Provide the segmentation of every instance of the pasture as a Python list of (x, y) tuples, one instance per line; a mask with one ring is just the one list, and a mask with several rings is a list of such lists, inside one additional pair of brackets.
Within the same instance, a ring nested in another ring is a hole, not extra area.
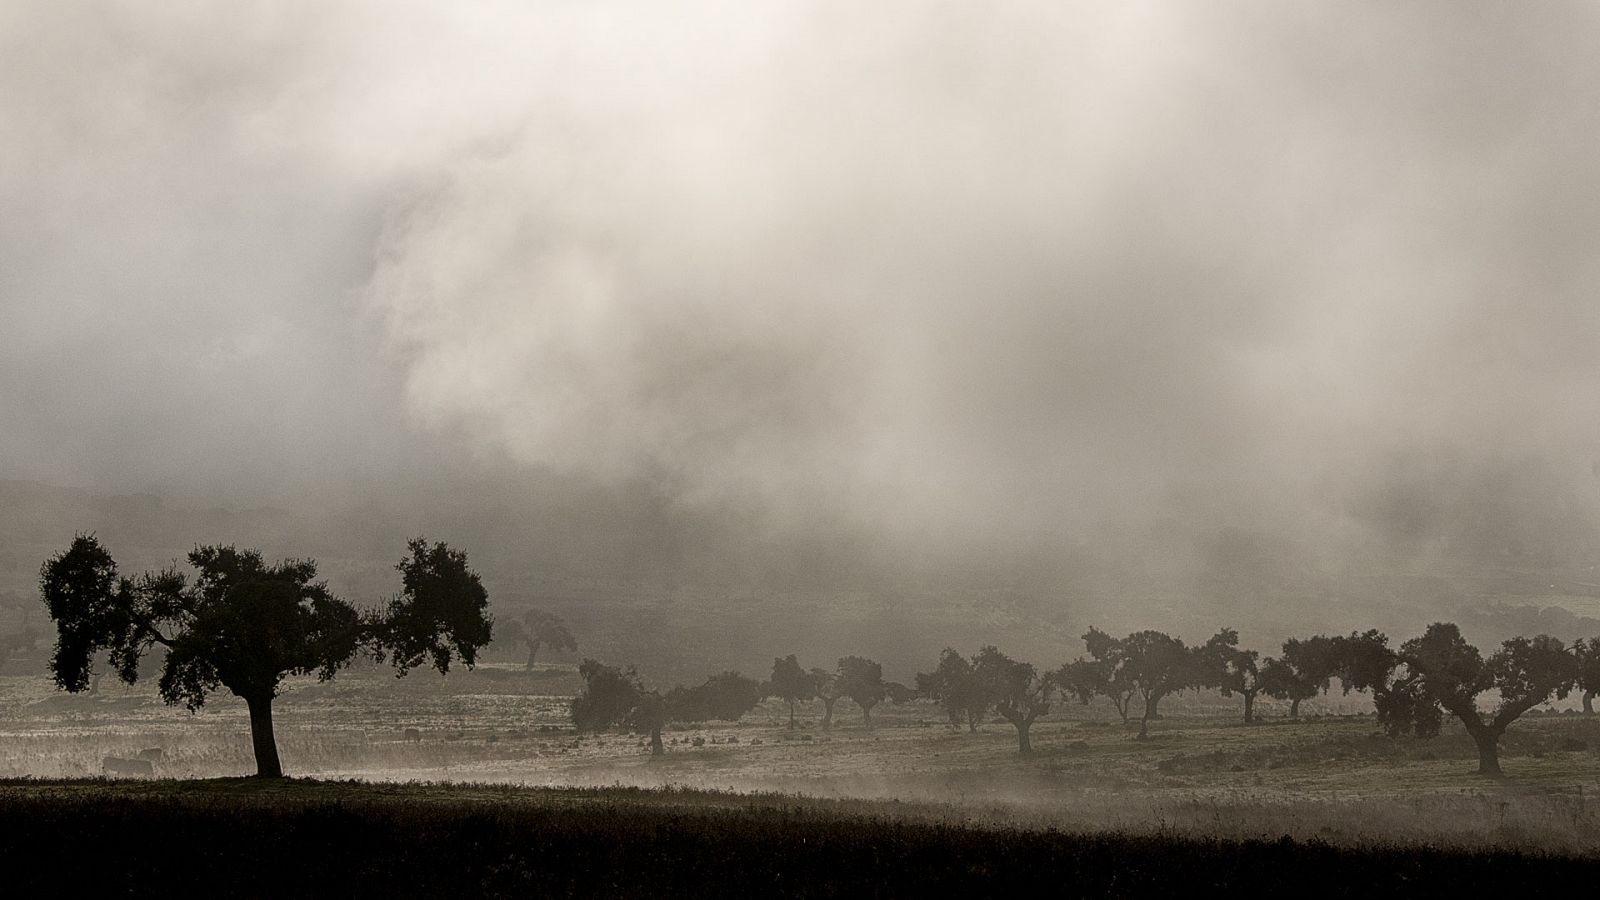
[[(1019, 758), (1011, 726), (986, 722), (976, 735), (949, 727), (937, 706), (924, 702), (879, 705), (868, 729), (849, 700), (838, 702), (833, 730), (820, 731), (821, 704), (802, 705), (800, 729), (789, 731), (785, 705), (772, 699), (739, 722), (668, 728), (666, 757), (652, 760), (641, 736), (620, 733), (580, 736), (571, 732), (566, 707), (580, 682), (570, 665), (489, 665), (441, 679), (421, 672), (400, 680), (380, 669), (356, 669), (327, 684), (297, 679), (276, 704), (277, 737), (286, 770), (293, 776), (378, 782), (444, 782), (498, 785), (704, 789), (925, 804), (956, 820), (1060, 829), (1246, 840), (1288, 837), (1354, 847), (1396, 842), (1475, 849), (1504, 848), (1587, 855), (1600, 854), (1600, 717), (1535, 711), (1512, 726), (1503, 743), (1507, 782), (1489, 782), (1472, 775), (1476, 757), (1471, 742), (1452, 721), (1437, 740), (1383, 737), (1357, 698), (1333, 697), (1305, 704), (1300, 721), (1265, 703), (1260, 724), (1241, 725), (1236, 702), (1208, 693), (1169, 698), (1148, 742), (1135, 741), (1106, 703), (1061, 702), (1034, 727), (1035, 756)], [(69, 779), (103, 775), (106, 761), (160, 749), (151, 767), (157, 780), (229, 777), (253, 772), (246, 710), (232, 697), (219, 696), (198, 713), (165, 706), (144, 683), (132, 689), (106, 678), (96, 694), (64, 695), (43, 675), (0, 675), (0, 778)]]

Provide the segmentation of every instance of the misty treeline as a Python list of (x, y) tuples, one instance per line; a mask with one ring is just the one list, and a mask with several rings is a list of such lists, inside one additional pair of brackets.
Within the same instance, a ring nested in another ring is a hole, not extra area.
[(881, 664), (860, 656), (841, 657), (835, 670), (803, 669), (794, 655), (776, 659), (770, 679), (762, 683), (732, 671), (723, 672), (694, 687), (677, 686), (664, 693), (647, 687), (634, 667), (623, 669), (586, 658), (578, 669), (585, 688), (572, 704), (572, 721), (579, 732), (593, 732), (619, 725), (649, 735), (652, 755), (664, 753), (660, 731), (672, 722), (736, 721), (770, 696), (788, 703), (791, 729), (795, 727), (795, 705), (801, 701), (820, 700), (824, 705), (823, 729), (831, 729), (835, 703), (847, 696), (862, 710), (864, 726), (871, 727), (871, 709), (886, 698), (898, 703), (912, 699), (916, 693), (902, 684), (883, 681)]
[[(883, 680), (880, 664), (858, 656), (843, 657), (834, 671), (802, 668), (795, 655), (775, 659), (770, 679), (762, 683), (727, 671), (694, 688), (677, 687), (663, 694), (647, 687), (634, 669), (620, 669), (587, 659), (579, 669), (586, 686), (573, 705), (573, 722), (580, 732), (622, 726), (649, 733), (653, 754), (662, 754), (661, 729), (670, 722), (735, 721), (769, 696), (786, 702), (792, 730), (797, 703), (818, 699), (824, 706), (821, 728), (831, 728), (836, 700), (848, 696), (862, 709), (863, 725), (871, 726), (871, 709), (886, 698), (896, 703), (922, 698), (939, 704), (951, 723), (973, 730), (992, 713), (1015, 728), (1021, 755), (1033, 753), (1030, 730), (1058, 698), (1109, 699), (1125, 725), (1138, 715), (1138, 740), (1146, 740), (1164, 697), (1204, 688), (1242, 699), (1244, 724), (1256, 722), (1255, 703), (1261, 694), (1290, 703), (1288, 716), (1298, 717), (1301, 702), (1329, 691), (1335, 678), (1344, 693), (1363, 692), (1373, 697), (1378, 724), (1391, 736), (1437, 737), (1446, 712), (1460, 720), (1479, 751), (1479, 775), (1500, 777), (1498, 740), (1515, 720), (1534, 707), (1580, 689), (1585, 713), (1593, 713), (1592, 699), (1600, 689), (1600, 637), (1576, 640), (1569, 646), (1549, 635), (1510, 638), (1488, 657), (1464, 639), (1455, 623), (1436, 623), (1395, 650), (1380, 630), (1286, 640), (1280, 656), (1263, 658), (1257, 650), (1240, 649), (1238, 631), (1225, 627), (1198, 646), (1156, 630), (1137, 631), (1119, 639), (1093, 627), (1083, 637), (1087, 653), (1050, 671), (1012, 658), (991, 644), (968, 659), (953, 648), (944, 648), (932, 672), (916, 674), (916, 689)], [(1488, 712), (1479, 707), (1479, 696), (1497, 690), (1500, 700)]]
[[(1479, 774), (1499, 777), (1498, 741), (1512, 722), (1534, 707), (1579, 689), (1587, 714), (1600, 687), (1600, 636), (1567, 644), (1549, 635), (1510, 638), (1488, 656), (1465, 640), (1454, 623), (1436, 623), (1394, 649), (1379, 630), (1288, 639), (1277, 658), (1240, 648), (1238, 631), (1226, 627), (1195, 647), (1167, 633), (1144, 629), (1118, 639), (1094, 627), (1082, 636), (1087, 653), (1052, 670), (1014, 659), (991, 644), (969, 658), (946, 647), (930, 672), (917, 674), (915, 689), (884, 679), (880, 663), (862, 656), (843, 656), (833, 669), (804, 668), (794, 654), (776, 659), (766, 682), (726, 670), (693, 687), (650, 688), (637, 672), (586, 658), (578, 670), (585, 685), (571, 708), (579, 732), (622, 726), (649, 735), (652, 753), (662, 753), (661, 730), (671, 722), (736, 721), (769, 696), (785, 701), (793, 729), (797, 703), (817, 700), (824, 706), (821, 728), (831, 729), (836, 701), (849, 697), (869, 728), (877, 704), (923, 698), (940, 704), (952, 723), (976, 724), (992, 713), (1016, 728), (1020, 753), (1031, 754), (1030, 729), (1058, 698), (1108, 699), (1126, 725), (1138, 713), (1138, 739), (1146, 739), (1163, 698), (1189, 690), (1210, 689), (1241, 698), (1246, 725), (1261, 694), (1288, 702), (1295, 717), (1301, 702), (1327, 692), (1336, 678), (1344, 691), (1371, 695), (1379, 724), (1390, 735), (1438, 736), (1445, 713), (1458, 718), (1479, 749)], [(312, 560), (290, 559), (268, 565), (257, 550), (201, 545), (188, 555), (192, 576), (174, 566), (133, 577), (120, 574), (111, 553), (92, 535), (78, 534), (69, 548), (41, 565), (40, 592), (58, 632), (50, 669), (59, 687), (75, 693), (92, 688), (99, 659), (130, 685), (140, 677), (140, 660), (155, 650), (163, 656), (158, 688), (164, 701), (197, 710), (220, 687), (246, 701), (259, 776), (281, 776), (271, 708), (285, 676), (316, 674), (325, 681), (361, 655), (393, 664), (400, 676), (425, 663), (445, 675), (456, 659), (471, 668), (493, 633), (487, 594), (464, 552), (416, 537), (399, 563), (402, 590), (382, 606), (362, 610), (331, 593)], [(501, 641), (527, 646), (529, 667), (541, 645), (573, 650), (577, 643), (558, 617), (535, 609), (502, 625)], [(1500, 697), (1491, 709), (1479, 708), (1479, 697), (1494, 690)]]
[(104, 655), (119, 678), (130, 685), (140, 678), (140, 660), (153, 650), (164, 654), (158, 688), (164, 701), (197, 711), (220, 686), (247, 702), (258, 776), (279, 777), (283, 774), (273, 730), (272, 705), (285, 676), (315, 674), (326, 682), (359, 655), (391, 662), (401, 676), (426, 663), (444, 675), (457, 658), (470, 668), (491, 637), (492, 621), (486, 614), (488, 595), (463, 552), (419, 537), (407, 542), (407, 555), (395, 566), (401, 575), (401, 592), (379, 608), (360, 609), (330, 592), (312, 560), (290, 559), (268, 565), (258, 551), (226, 546), (199, 546), (187, 556), (194, 577), (172, 567), (134, 577), (121, 575), (111, 554), (93, 535), (79, 534), (69, 548), (42, 565), (39, 590), (58, 631), (50, 669), (58, 686), (72, 693), (91, 688), (96, 658)]

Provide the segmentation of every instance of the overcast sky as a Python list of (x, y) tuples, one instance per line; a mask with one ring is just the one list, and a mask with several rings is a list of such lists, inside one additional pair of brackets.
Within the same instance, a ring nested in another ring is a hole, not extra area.
[(284, 506), (474, 482), (640, 488), (679, 513), (725, 524), (718, 552), (738, 554), (740, 542), (844, 534), (904, 553), (977, 546), (1109, 545), (1174, 521), (1187, 530), (1232, 526), (1329, 547), (1460, 533), (1489, 518), (1494, 535), (1593, 547), (1600, 415), (1600, 12), (1591, 4), (1064, 3), (895, 2), (107, 3), (14, 0), (0, 5), (0, 478)]

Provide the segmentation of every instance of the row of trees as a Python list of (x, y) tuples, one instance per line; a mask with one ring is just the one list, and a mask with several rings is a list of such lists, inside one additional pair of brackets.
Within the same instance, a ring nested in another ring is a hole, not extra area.
[(694, 687), (677, 686), (664, 693), (647, 687), (635, 669), (611, 666), (586, 658), (578, 669), (585, 686), (572, 705), (572, 721), (579, 732), (594, 732), (617, 726), (648, 734), (653, 755), (664, 753), (660, 731), (670, 722), (736, 721), (767, 697), (775, 697), (788, 703), (791, 729), (796, 728), (796, 705), (802, 701), (821, 700), (825, 711), (821, 727), (830, 730), (836, 702), (847, 696), (863, 710), (863, 723), (870, 727), (872, 708), (886, 699), (899, 704), (913, 698), (914, 692), (899, 683), (883, 681), (881, 664), (861, 656), (848, 656), (839, 660), (836, 670), (801, 667), (795, 655), (775, 659), (770, 680), (761, 683), (731, 671), (723, 672)]
[[(1585, 712), (1593, 712), (1592, 699), (1600, 687), (1600, 638), (1576, 641), (1570, 648), (1549, 635), (1510, 638), (1488, 657), (1465, 640), (1454, 623), (1434, 623), (1421, 635), (1391, 650), (1387, 637), (1377, 629), (1338, 636), (1321, 636), (1285, 641), (1280, 657), (1262, 659), (1256, 651), (1239, 649), (1237, 631), (1224, 628), (1200, 646), (1188, 647), (1181, 640), (1157, 631), (1140, 631), (1117, 640), (1094, 628), (1083, 636), (1089, 654), (1065, 665), (1055, 674), (1058, 687), (1086, 703), (1097, 696), (1109, 698), (1126, 723), (1134, 699), (1144, 702), (1139, 737), (1145, 739), (1162, 697), (1191, 688), (1213, 688), (1243, 698), (1245, 723), (1252, 722), (1254, 699), (1262, 693), (1291, 703), (1290, 715), (1297, 715), (1300, 702), (1327, 692), (1336, 677), (1345, 695), (1354, 690), (1372, 695), (1380, 725), (1391, 735), (1437, 736), (1445, 712), (1460, 720), (1478, 748), (1480, 774), (1499, 777), (1498, 741), (1512, 722), (1529, 710), (1552, 699), (1565, 699), (1574, 688), (1582, 691)], [(1491, 691), (1500, 695), (1490, 710), (1479, 709), (1479, 697)]]
[(664, 693), (648, 688), (634, 668), (623, 669), (586, 658), (578, 668), (585, 685), (582, 692), (573, 702), (571, 712), (574, 727), (581, 732), (601, 731), (614, 726), (622, 726), (649, 735), (652, 755), (664, 753), (661, 730), (670, 722), (736, 721), (756, 706), (765, 696), (763, 685), (732, 671), (715, 675), (699, 686), (687, 688), (680, 685)]
[[(1047, 672), (986, 645), (970, 659), (946, 647), (933, 671), (916, 675), (916, 691), (883, 679), (880, 664), (857, 655), (841, 658), (835, 671), (803, 668), (794, 655), (775, 659), (770, 680), (761, 684), (728, 671), (693, 689), (678, 687), (662, 695), (645, 687), (634, 670), (619, 670), (588, 659), (581, 668), (586, 687), (573, 706), (574, 723), (585, 732), (621, 724), (650, 732), (653, 752), (661, 753), (660, 728), (672, 721), (736, 720), (767, 696), (787, 702), (793, 729), (797, 703), (816, 699), (824, 703), (823, 729), (831, 727), (836, 700), (847, 696), (863, 710), (863, 723), (870, 726), (872, 709), (886, 698), (898, 703), (919, 696), (939, 703), (952, 723), (965, 723), (972, 732), (991, 713), (1015, 726), (1020, 754), (1031, 754), (1030, 729), (1058, 697), (1075, 697), (1086, 704), (1099, 697), (1109, 699), (1125, 724), (1140, 711), (1138, 739), (1146, 739), (1162, 699), (1185, 690), (1207, 688), (1243, 699), (1245, 723), (1253, 722), (1256, 697), (1264, 694), (1290, 703), (1289, 715), (1298, 716), (1300, 702), (1328, 691), (1336, 677), (1344, 693), (1365, 692), (1373, 697), (1380, 725), (1391, 735), (1437, 736), (1445, 712), (1460, 719), (1479, 750), (1480, 774), (1499, 777), (1498, 742), (1508, 726), (1529, 709), (1581, 688), (1586, 713), (1600, 684), (1600, 638), (1576, 641), (1571, 647), (1548, 635), (1510, 639), (1488, 658), (1465, 641), (1456, 625), (1438, 622), (1394, 651), (1379, 630), (1285, 641), (1280, 656), (1263, 659), (1257, 650), (1240, 649), (1238, 631), (1225, 627), (1202, 644), (1191, 646), (1168, 634), (1146, 629), (1117, 639), (1093, 627), (1083, 637), (1088, 654)], [(1478, 697), (1498, 690), (1500, 701), (1489, 711), (1479, 710)]]
[[(1586, 713), (1600, 687), (1600, 637), (1567, 645), (1548, 635), (1512, 638), (1488, 657), (1464, 640), (1455, 624), (1436, 623), (1395, 650), (1379, 630), (1289, 640), (1275, 659), (1239, 648), (1237, 631), (1225, 628), (1194, 648), (1165, 633), (1146, 629), (1118, 639), (1092, 627), (1083, 637), (1088, 654), (1048, 672), (987, 646), (969, 660), (947, 647), (933, 672), (917, 675), (917, 692), (883, 679), (880, 664), (860, 656), (844, 656), (833, 671), (802, 668), (794, 655), (777, 659), (765, 684), (727, 671), (694, 688), (650, 691), (636, 673), (588, 660), (579, 668), (586, 687), (573, 706), (573, 721), (583, 731), (624, 724), (650, 733), (654, 752), (661, 752), (660, 728), (670, 721), (736, 720), (768, 695), (787, 701), (793, 728), (796, 702), (817, 698), (825, 705), (823, 728), (830, 728), (836, 701), (849, 696), (870, 726), (872, 709), (886, 697), (898, 703), (918, 693), (942, 704), (952, 722), (975, 724), (991, 711), (1016, 726), (1020, 752), (1030, 753), (1029, 730), (1057, 696), (1107, 697), (1126, 723), (1139, 700), (1141, 740), (1165, 696), (1196, 687), (1242, 696), (1247, 724), (1260, 693), (1289, 701), (1294, 716), (1301, 701), (1326, 692), (1336, 677), (1344, 690), (1370, 693), (1381, 725), (1390, 734), (1438, 735), (1445, 712), (1459, 719), (1478, 747), (1481, 774), (1499, 776), (1498, 741), (1512, 722), (1537, 705), (1581, 689)], [(58, 634), (50, 668), (59, 686), (73, 692), (89, 689), (100, 657), (129, 685), (138, 680), (140, 660), (154, 649), (164, 654), (158, 688), (166, 702), (198, 709), (217, 688), (227, 688), (247, 704), (259, 775), (282, 775), (273, 733), (272, 701), (286, 675), (316, 673), (326, 681), (360, 654), (392, 662), (400, 675), (425, 663), (445, 674), (456, 658), (470, 667), (492, 636), (486, 592), (462, 552), (414, 538), (399, 565), (401, 592), (380, 609), (361, 610), (330, 593), (312, 561), (291, 559), (268, 566), (257, 551), (218, 546), (198, 546), (188, 557), (194, 577), (173, 568), (122, 577), (109, 552), (91, 535), (78, 535), (70, 547), (41, 566), (40, 589)], [(526, 618), (516, 632), (534, 654), (542, 643), (571, 646), (571, 635), (552, 618)], [(1497, 690), (1499, 703), (1482, 711), (1477, 698)]]

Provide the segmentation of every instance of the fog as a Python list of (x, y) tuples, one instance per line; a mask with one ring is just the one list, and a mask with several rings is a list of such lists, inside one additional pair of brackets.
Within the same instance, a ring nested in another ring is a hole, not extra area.
[[(1002, 590), (1070, 631), (1099, 616), (1138, 626), (1183, 613), (1207, 622), (1308, 607), (1322, 628), (1353, 629), (1391, 605), (1422, 601), (1432, 611), (1534, 590), (1484, 582), (1508, 571), (1559, 597), (1599, 594), (1600, 348), (1600, 167), (1594, 8), (1461, 4), (846, 3), (391, 3), (93, 4), (8, 2), (0, 24), (0, 479), (162, 499), (171, 508), (279, 509), (304, 530), (228, 525), (159, 545), (265, 540), (267, 552), (389, 559), (412, 528), (474, 548), (497, 587), (544, 577), (547, 593), (598, 577), (650, 596), (698, 589), (912, 604), (959, 592)], [(39, 542), (111, 525), (62, 517)]]

